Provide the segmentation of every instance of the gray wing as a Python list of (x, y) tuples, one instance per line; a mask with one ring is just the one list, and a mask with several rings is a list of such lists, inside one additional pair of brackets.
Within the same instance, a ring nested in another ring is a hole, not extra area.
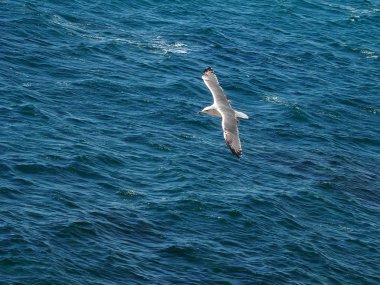
[(242, 151), (238, 128), (238, 121), (233, 111), (231, 110), (232, 111), (222, 113), (222, 126), (224, 133), (224, 138), (228, 147), (229, 147), (232, 153), (240, 159), (242, 155)]
[(223, 106), (223, 105), (230, 106), (230, 104), (225, 95), (212, 68), (210, 67), (209, 67), (203, 71), (202, 79), (211, 92), (214, 100), (214, 104), (216, 105)]

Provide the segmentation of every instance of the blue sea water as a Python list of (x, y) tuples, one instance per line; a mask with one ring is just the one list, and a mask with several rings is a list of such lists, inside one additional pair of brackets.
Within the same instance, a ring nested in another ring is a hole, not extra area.
[[(380, 1), (339, 0), (211, 1), (116, 1), (36, 1), (0, 0), (0, 284), (303, 284), (380, 284)], [(239, 124), (244, 156), (239, 162), (225, 145), (219, 119), (196, 114), (213, 100), (201, 78), (202, 70), (211, 65), (234, 107), (252, 118)]]

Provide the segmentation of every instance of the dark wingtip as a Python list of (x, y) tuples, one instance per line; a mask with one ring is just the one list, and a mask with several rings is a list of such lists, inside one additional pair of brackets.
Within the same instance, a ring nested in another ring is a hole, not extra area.
[(240, 160), (242, 156), (242, 151), (241, 149), (237, 151), (235, 150), (226, 142), (227, 145), (231, 151), (233, 155), (234, 155)]
[(237, 152), (231, 149), (231, 152), (240, 160), (242, 156), (242, 151), (241, 150), (237, 151)]
[(203, 74), (204, 74), (210, 71), (211, 72), (213, 72), (213, 70), (210, 66), (206, 68), (203, 72)]

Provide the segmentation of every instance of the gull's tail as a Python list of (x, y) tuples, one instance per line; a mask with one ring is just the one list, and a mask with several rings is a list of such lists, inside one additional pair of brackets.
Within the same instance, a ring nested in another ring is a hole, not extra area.
[(235, 109), (235, 115), (237, 118), (248, 119), (249, 119), (249, 116), (242, 112), (236, 111)]

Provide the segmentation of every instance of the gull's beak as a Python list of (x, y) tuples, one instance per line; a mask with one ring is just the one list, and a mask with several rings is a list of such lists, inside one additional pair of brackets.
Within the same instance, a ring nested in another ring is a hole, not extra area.
[(202, 115), (204, 113), (202, 111), (198, 111), (197, 113), (198, 115)]

